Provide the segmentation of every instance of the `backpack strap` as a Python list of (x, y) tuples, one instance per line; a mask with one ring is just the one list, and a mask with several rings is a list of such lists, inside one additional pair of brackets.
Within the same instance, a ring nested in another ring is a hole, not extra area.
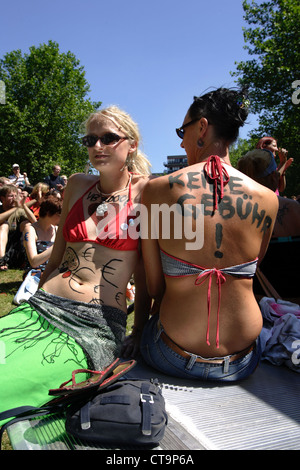
[(141, 387), (141, 392), (140, 396), (142, 407), (142, 434), (145, 435), (151, 435), (151, 407), (154, 402), (153, 397), (150, 393), (150, 382), (142, 382)]

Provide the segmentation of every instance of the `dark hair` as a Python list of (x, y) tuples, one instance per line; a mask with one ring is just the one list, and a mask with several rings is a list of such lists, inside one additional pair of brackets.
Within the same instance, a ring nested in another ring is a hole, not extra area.
[(194, 101), (188, 111), (189, 115), (191, 119), (199, 119), (204, 116), (210, 124), (214, 126), (216, 135), (219, 138), (223, 139), (229, 143), (233, 143), (237, 139), (240, 127), (243, 126), (248, 115), (249, 100), (247, 98), (247, 94), (246, 90), (235, 90), (222, 88), (209, 92), (200, 97), (194, 97)]
[(62, 200), (54, 196), (51, 195), (43, 199), (40, 205), (39, 215), (40, 217), (51, 216), (56, 214), (60, 214), (62, 209)]

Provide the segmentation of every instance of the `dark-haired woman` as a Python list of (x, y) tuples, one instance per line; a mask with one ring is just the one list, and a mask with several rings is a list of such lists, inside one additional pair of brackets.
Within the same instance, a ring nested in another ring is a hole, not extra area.
[[(187, 153), (188, 167), (148, 182), (143, 193), (143, 203), (147, 208), (149, 233), (142, 241), (148, 288), (150, 294), (159, 306), (159, 311), (148, 320), (140, 316), (136, 316), (132, 336), (127, 339), (127, 352), (138, 342), (142, 331), (140, 350), (147, 363), (163, 372), (176, 377), (223, 381), (231, 381), (245, 378), (255, 370), (260, 356), (260, 346), (258, 338), (262, 327), (262, 315), (252, 292), (252, 280), (258, 263), (266, 250), (272, 231), (278, 207), (277, 198), (273, 192), (255, 182), (230, 166), (229, 146), (238, 136), (239, 127), (243, 125), (247, 115), (247, 104), (239, 92), (226, 89), (219, 89), (194, 99), (177, 133), (182, 140), (181, 146)], [(166, 206), (170, 208), (169, 227), (170, 231), (166, 230), (167, 214)], [(157, 215), (157, 208), (161, 203), (162, 223)]]
[(45, 266), (51, 255), (61, 214), (62, 206), (62, 200), (50, 195), (40, 203), (39, 218), (37, 222), (33, 224), (27, 224), (26, 228), (23, 235), (23, 241), (28, 261), (31, 268), (37, 268), (44, 270)]

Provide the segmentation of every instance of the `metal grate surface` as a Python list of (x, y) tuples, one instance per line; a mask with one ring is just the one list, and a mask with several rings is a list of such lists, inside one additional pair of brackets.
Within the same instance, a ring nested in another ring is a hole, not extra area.
[[(157, 449), (168, 450), (273, 450), (300, 450), (300, 376), (286, 367), (277, 367), (263, 362), (251, 377), (238, 384), (228, 385), (218, 385), (178, 379), (163, 375), (139, 362), (128, 375), (143, 378), (157, 378), (161, 384), (169, 419), (165, 435)], [(72, 438), (65, 433), (63, 420), (48, 418), (22, 422), (9, 426), (8, 433), (14, 448), (20, 450), (36, 449), (49, 450), (63, 449), (68, 450), (79, 450), (108, 449), (108, 447), (95, 446), (82, 443)]]
[[(156, 374), (157, 378), (163, 385), (163, 391), (169, 415), (184, 427), (189, 434), (195, 437), (202, 446), (207, 449), (232, 450), (283, 450), (300, 450), (300, 375), (284, 367), (277, 367), (263, 362), (252, 376), (239, 384), (229, 385), (195, 384), (195, 380), (189, 382)], [(149, 369), (146, 375), (154, 376), (154, 371)], [(144, 367), (140, 371), (148, 369)]]

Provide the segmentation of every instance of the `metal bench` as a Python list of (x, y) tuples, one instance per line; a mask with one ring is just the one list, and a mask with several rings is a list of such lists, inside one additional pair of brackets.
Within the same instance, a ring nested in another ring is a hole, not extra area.
[[(265, 362), (261, 363), (253, 375), (244, 381), (236, 384), (217, 384), (183, 380), (160, 374), (139, 361), (137, 365), (128, 375), (148, 378), (157, 377), (162, 386), (162, 391), (165, 399), (169, 420), (165, 435), (159, 446), (153, 450), (174, 451), (213, 450), (300, 450), (300, 379), (299, 374), (290, 370), (286, 367), (277, 367)], [(8, 433), (13, 448), (17, 450), (79, 450), (108, 449), (121, 450), (120, 447), (104, 447), (78, 441), (66, 434), (63, 419), (49, 417), (41, 419), (21, 422), (9, 426)], [(121, 449), (134, 450), (127, 447)]]

